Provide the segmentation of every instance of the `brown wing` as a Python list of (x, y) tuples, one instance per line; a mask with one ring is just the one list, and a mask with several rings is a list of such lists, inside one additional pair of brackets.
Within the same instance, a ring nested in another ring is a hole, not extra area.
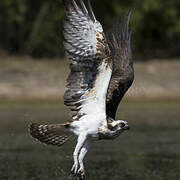
[(129, 24), (129, 21), (131, 13), (130, 11), (127, 17), (123, 16), (119, 25), (118, 26), (115, 22), (114, 29), (114, 33), (110, 35), (109, 40), (109, 47), (110, 45), (111, 52), (113, 59), (113, 70), (111, 79), (108, 90), (106, 104), (106, 112), (108, 116), (109, 117), (115, 119), (116, 112), (119, 104), (124, 95), (129, 88), (131, 86), (134, 79), (134, 73), (132, 56), (130, 43), (131, 39), (131, 35), (128, 28)]
[[(77, 0), (63, 0), (66, 11), (66, 20), (64, 24), (64, 45), (67, 56), (70, 61), (70, 73), (67, 80), (67, 88), (64, 95), (64, 104), (70, 109), (73, 120), (79, 120), (83, 116), (87, 114), (94, 113), (94, 111), (100, 110), (100, 109), (103, 104), (102, 111), (106, 111), (106, 106), (105, 101), (107, 93), (107, 90), (112, 71), (112, 60), (110, 56), (110, 52), (107, 41), (106, 41), (101, 24), (96, 20), (89, 1)], [(99, 95), (103, 97), (101, 99)]]

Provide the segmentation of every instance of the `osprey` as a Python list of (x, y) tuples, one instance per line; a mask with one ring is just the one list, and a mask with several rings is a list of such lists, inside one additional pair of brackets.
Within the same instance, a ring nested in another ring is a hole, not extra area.
[(133, 82), (134, 76), (133, 63), (130, 44), (131, 35), (128, 28), (130, 16), (130, 11), (127, 16), (123, 16), (119, 24), (115, 23), (114, 27), (114, 31), (107, 40), (104, 34), (102, 26), (96, 19), (91, 6), (89, 0), (64, 0), (63, 3), (65, 7), (66, 19), (64, 25), (64, 45), (67, 56), (70, 61), (70, 73), (67, 80), (67, 88), (64, 95), (64, 104), (70, 109), (72, 118), (69, 122), (62, 124), (42, 125), (34, 123), (30, 124), (30, 133), (33, 137), (46, 144), (61, 146), (63, 144), (74, 134), (77, 136), (77, 144), (73, 153), (74, 163), (72, 167), (71, 172), (82, 177), (84, 177), (85, 172), (83, 162), (83, 160), (93, 141), (104, 139), (113, 139), (117, 137), (125, 130), (129, 129), (128, 122), (121, 120), (115, 120), (116, 111), (121, 100), (124, 95)]

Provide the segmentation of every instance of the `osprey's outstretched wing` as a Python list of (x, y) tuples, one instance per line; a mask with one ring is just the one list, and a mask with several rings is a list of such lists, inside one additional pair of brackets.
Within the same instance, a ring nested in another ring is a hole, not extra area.
[(131, 38), (131, 35), (128, 29), (131, 12), (129, 12), (128, 16), (123, 16), (121, 20), (120, 24), (115, 23), (114, 26), (114, 33), (111, 34), (109, 38), (109, 47), (110, 47), (113, 60), (113, 70), (111, 79), (110, 84), (108, 90), (106, 104), (106, 112), (108, 117), (115, 119), (116, 112), (119, 104), (124, 95), (131, 85), (134, 79), (134, 75), (133, 62), (132, 58), (130, 42)]
[(68, 106), (72, 113), (72, 120), (79, 120), (83, 116), (87, 114), (95, 114), (100, 112), (105, 114), (106, 106), (106, 98), (107, 90), (109, 83), (112, 71), (112, 61), (108, 44), (105, 38), (101, 24), (97, 21), (88, 0), (82, 1), (84, 0), (65, 0), (64, 3), (66, 11), (66, 20), (64, 24), (64, 45), (67, 56), (70, 61), (70, 71), (71, 71), (67, 80), (67, 89), (64, 95), (64, 104)]

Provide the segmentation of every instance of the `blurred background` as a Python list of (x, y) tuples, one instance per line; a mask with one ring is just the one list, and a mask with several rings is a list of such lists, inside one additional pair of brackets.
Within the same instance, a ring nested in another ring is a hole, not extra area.
[[(60, 0), (54, 0), (53, 3), (49, 0), (38, 0), (40, 1), (33, 0), (29, 1), (23, 0), (12, 1), (14, 0), (1, 0), (0, 5), (0, 45), (1, 53), (4, 53), (20, 55), (29, 55), (36, 58), (49, 57), (60, 57), (64, 56), (64, 53), (62, 45), (62, 23), (64, 18), (64, 14), (62, 4)], [(104, 2), (92, 0), (92, 4), (97, 18), (102, 24), (107, 33), (112, 30), (113, 17), (120, 19), (122, 13), (126, 13), (131, 9), (135, 9), (133, 15), (132, 20), (133, 42), (134, 52), (136, 59), (159, 58), (168, 58), (166, 57), (175, 58), (180, 55), (179, 49), (180, 47), (180, 4), (179, 0), (165, 0), (167, 1), (159, 0), (116, 0), (112, 1), (104, 0)]]
[[(103, 26), (105, 33), (112, 32), (113, 18), (120, 19), (123, 14), (134, 8), (130, 24), (132, 32), (132, 44), (135, 72), (135, 80), (133, 85), (127, 93), (119, 107), (117, 119), (124, 119), (128, 121), (131, 127), (130, 131), (123, 134), (113, 142), (99, 142), (95, 144), (93, 150), (88, 154), (86, 165), (88, 179), (95, 180), (107, 179), (114, 180), (141, 180), (175, 180), (180, 179), (180, 77), (180, 0), (115, 0), (111, 1), (107, 0), (99, 1), (92, 0), (92, 5), (96, 16)], [(30, 0), (0, 0), (0, 7), (0, 163), (0, 179), (5, 180), (51, 180), (63, 180), (72, 179), (69, 172), (72, 164), (72, 156), (75, 140), (73, 139), (61, 148), (43, 146), (32, 139), (28, 134), (28, 126), (29, 122), (50, 123), (59, 123), (69, 120), (68, 110), (63, 104), (62, 97), (65, 89), (66, 79), (69, 72), (68, 67), (68, 62), (64, 55), (62, 35), (64, 14), (61, 0)]]

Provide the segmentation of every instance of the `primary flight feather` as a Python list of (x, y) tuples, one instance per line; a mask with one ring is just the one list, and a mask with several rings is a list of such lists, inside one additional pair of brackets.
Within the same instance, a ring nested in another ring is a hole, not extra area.
[(74, 134), (77, 136), (77, 144), (73, 153), (74, 163), (71, 172), (84, 178), (85, 171), (83, 163), (83, 159), (94, 141), (102, 139), (113, 139), (119, 136), (124, 130), (129, 129), (128, 122), (121, 120), (115, 120), (116, 111), (121, 100), (133, 81), (134, 77), (133, 63), (130, 43), (131, 37), (128, 26), (129, 26), (130, 13), (122, 18), (120, 24), (114, 23), (114, 31), (106, 40), (101, 24), (96, 19), (91, 7), (89, 0), (64, 0), (63, 3), (65, 8), (66, 18), (64, 24), (64, 45), (67, 56), (70, 62), (70, 73), (67, 79), (67, 88), (64, 94), (64, 104), (70, 109), (72, 120), (63, 124), (41, 125), (34, 123), (30, 124), (30, 134), (43, 143), (59, 146), (63, 144)]

